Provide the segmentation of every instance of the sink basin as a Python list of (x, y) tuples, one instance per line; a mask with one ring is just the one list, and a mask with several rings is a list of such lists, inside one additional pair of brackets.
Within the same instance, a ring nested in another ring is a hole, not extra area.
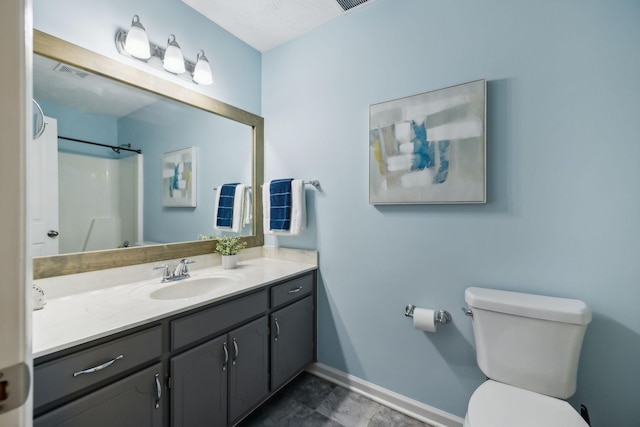
[(230, 275), (215, 275), (213, 276), (191, 278), (174, 282), (170, 284), (154, 285), (149, 285), (145, 288), (152, 286), (157, 289), (152, 290), (148, 295), (151, 299), (160, 300), (166, 300), (183, 299), (195, 297), (236, 284), (241, 278)]

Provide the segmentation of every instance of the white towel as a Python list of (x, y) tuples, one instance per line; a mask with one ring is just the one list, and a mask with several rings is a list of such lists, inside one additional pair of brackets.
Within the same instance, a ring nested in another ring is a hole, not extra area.
[(245, 199), (243, 209), (244, 210), (243, 217), (243, 226), (251, 225), (252, 219), (252, 192), (251, 188), (247, 186), (245, 192)]
[[(214, 229), (229, 231), (239, 233), (245, 224), (245, 211), (246, 207), (245, 204), (246, 200), (247, 186), (244, 184), (238, 184), (235, 188), (232, 222), (231, 227), (222, 227), (217, 225), (218, 208), (220, 195), (221, 192), (217, 191), (214, 204), (214, 216), (213, 225)], [(218, 189), (219, 190), (223, 186), (219, 186)]]
[(301, 231), (305, 229), (307, 221), (306, 206), (305, 185), (303, 181), (298, 179), (293, 179), (291, 183), (291, 190), (292, 194), (291, 201), (291, 219), (289, 231), (281, 231), (283, 230), (274, 231), (270, 229), (270, 181), (264, 184), (262, 189), (263, 193), (263, 225), (265, 234), (288, 236), (294, 236), (299, 235)]

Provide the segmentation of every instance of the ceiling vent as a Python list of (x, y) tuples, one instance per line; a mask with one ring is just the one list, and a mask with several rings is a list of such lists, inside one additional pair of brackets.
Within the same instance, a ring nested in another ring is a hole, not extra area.
[(78, 78), (83, 79), (91, 75), (91, 73), (86, 72), (82, 70), (78, 69), (62, 63), (58, 63), (58, 64), (54, 69), (54, 71), (74, 76)]
[(341, 6), (344, 11), (347, 11), (368, 1), (369, 0), (336, 0), (339, 5)]

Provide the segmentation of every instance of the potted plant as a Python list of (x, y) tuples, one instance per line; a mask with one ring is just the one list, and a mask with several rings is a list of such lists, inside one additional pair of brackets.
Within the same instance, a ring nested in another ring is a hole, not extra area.
[(221, 254), (222, 258), (222, 262), (223, 268), (228, 269), (232, 269), (236, 267), (237, 263), (237, 255), (240, 251), (246, 247), (246, 242), (241, 241), (239, 237), (220, 237), (217, 243), (216, 250)]

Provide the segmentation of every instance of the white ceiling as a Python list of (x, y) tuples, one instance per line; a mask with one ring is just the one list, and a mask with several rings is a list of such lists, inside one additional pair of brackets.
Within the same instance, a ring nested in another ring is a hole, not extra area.
[[(352, 8), (345, 12), (336, 0), (181, 0), (186, 4), (202, 14), (209, 19), (259, 51), (263, 52), (295, 38), (316, 28), (329, 21), (373, 2), (375, 0), (368, 0), (360, 5)], [(358, 4), (362, 0), (347, 0), (347, 3)]]

